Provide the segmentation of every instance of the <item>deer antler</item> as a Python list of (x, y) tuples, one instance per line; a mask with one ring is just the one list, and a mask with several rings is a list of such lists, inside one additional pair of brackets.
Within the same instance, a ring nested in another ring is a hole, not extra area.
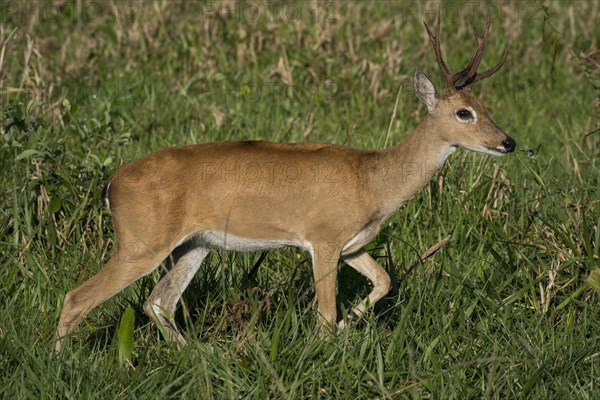
[(441, 51), (440, 40), (440, 17), (438, 13), (435, 27), (436, 35), (434, 36), (426, 23), (423, 21), (434, 50), (436, 56), (437, 62), (443, 75), (446, 80), (448, 88), (452, 90), (454, 87), (454, 75), (449, 70), (444, 60)]
[(445, 63), (442, 56), (439, 37), (440, 37), (440, 18), (438, 14), (436, 21), (436, 35), (434, 36), (425, 22), (423, 22), (427, 31), (435, 52), (437, 61), (446, 80), (449, 91), (458, 91), (472, 86), (475, 82), (488, 77), (497, 72), (504, 63), (507, 56), (507, 50), (501, 61), (492, 68), (482, 73), (476, 73), (482, 59), (490, 26), (490, 16), (487, 17), (485, 30), (482, 36), (478, 35), (475, 25), (473, 23), (473, 32), (478, 44), (477, 48), (468, 66), (456, 74), (451, 73)]

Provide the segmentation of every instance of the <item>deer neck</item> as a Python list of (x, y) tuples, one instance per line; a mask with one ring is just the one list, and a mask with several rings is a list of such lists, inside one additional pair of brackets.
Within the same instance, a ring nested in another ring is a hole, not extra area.
[(439, 130), (439, 126), (433, 124), (431, 117), (427, 116), (405, 141), (394, 147), (383, 151), (379, 168), (383, 168), (379, 172), (385, 179), (380, 179), (373, 183), (378, 186), (378, 191), (382, 204), (382, 211), (386, 214), (393, 212), (417, 193), (428, 183), (436, 172), (444, 163), (447, 157), (456, 150), (456, 146), (449, 144), (442, 139), (443, 133)]

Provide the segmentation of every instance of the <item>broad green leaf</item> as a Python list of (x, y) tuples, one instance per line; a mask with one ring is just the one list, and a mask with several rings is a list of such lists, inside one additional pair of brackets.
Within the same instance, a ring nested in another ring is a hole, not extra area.
[(48, 209), (49, 213), (55, 213), (59, 211), (62, 205), (62, 203), (60, 199), (55, 197), (51, 199), (50, 203), (49, 201)]
[(125, 311), (120, 321), (118, 332), (118, 350), (119, 362), (122, 366), (127, 362), (131, 362), (132, 358), (134, 341), (134, 310), (129, 306)]

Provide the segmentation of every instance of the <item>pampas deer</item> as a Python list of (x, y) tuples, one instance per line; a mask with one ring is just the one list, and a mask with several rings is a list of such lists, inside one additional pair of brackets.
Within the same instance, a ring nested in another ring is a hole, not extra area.
[(390, 282), (388, 274), (363, 248), (377, 233), (385, 220), (426, 185), (435, 172), (458, 147), (493, 155), (502, 156), (515, 150), (516, 143), (491, 120), (484, 106), (470, 90), (474, 83), (495, 73), (504, 64), (506, 53), (498, 64), (484, 72), (477, 72), (483, 53), (490, 24), (488, 19), (483, 37), (474, 31), (478, 46), (468, 66), (458, 73), (451, 73), (443, 60), (439, 39), (440, 25), (438, 16), (434, 35), (425, 23), (426, 29), (448, 89), (448, 94), (438, 94), (430, 80), (418, 68), (414, 74), (414, 87), (417, 97), (427, 106), (428, 114), (406, 140), (395, 147), (382, 150), (360, 150), (333, 144), (315, 143), (289, 144), (258, 141), (219, 142), (162, 149), (121, 167), (106, 186), (103, 196), (113, 218), (116, 240), (114, 254), (99, 273), (66, 294), (57, 332), (56, 352), (60, 351), (64, 339), (91, 310), (142, 277), (151, 273), (178, 247), (184, 245), (187, 251), (159, 282), (145, 303), (144, 310), (172, 339), (184, 346), (185, 340), (176, 327), (173, 317), (179, 299), (210, 250), (214, 248), (241, 251), (255, 251), (297, 245), (311, 254), (320, 320), (327, 329), (344, 328), (346, 321), (336, 322), (336, 279), (340, 259), (368, 278), (374, 284), (371, 293), (352, 310), (352, 314), (358, 316), (388, 293)]

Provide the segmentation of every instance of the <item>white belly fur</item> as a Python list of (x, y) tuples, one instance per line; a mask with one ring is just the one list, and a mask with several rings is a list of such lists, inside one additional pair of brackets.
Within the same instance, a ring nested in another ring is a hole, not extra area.
[(229, 233), (208, 231), (209, 232), (201, 232), (193, 236), (193, 240), (200, 245), (209, 248), (219, 248), (232, 251), (247, 252), (260, 251), (280, 248), (290, 246), (299, 247), (309, 249), (312, 247), (309, 243), (304, 243), (292, 240), (282, 240), (260, 239), (240, 237)]
[[(200, 246), (208, 248), (218, 248), (230, 251), (247, 252), (261, 251), (281, 248), (290, 246), (302, 248), (313, 254), (313, 247), (311, 243), (292, 240), (259, 239), (242, 237), (224, 232), (207, 231), (195, 234), (192, 239), (195, 242)], [(365, 244), (360, 242), (367, 242), (378, 232), (371, 229), (364, 229), (342, 247), (342, 251), (346, 250), (358, 244), (363, 245)]]

